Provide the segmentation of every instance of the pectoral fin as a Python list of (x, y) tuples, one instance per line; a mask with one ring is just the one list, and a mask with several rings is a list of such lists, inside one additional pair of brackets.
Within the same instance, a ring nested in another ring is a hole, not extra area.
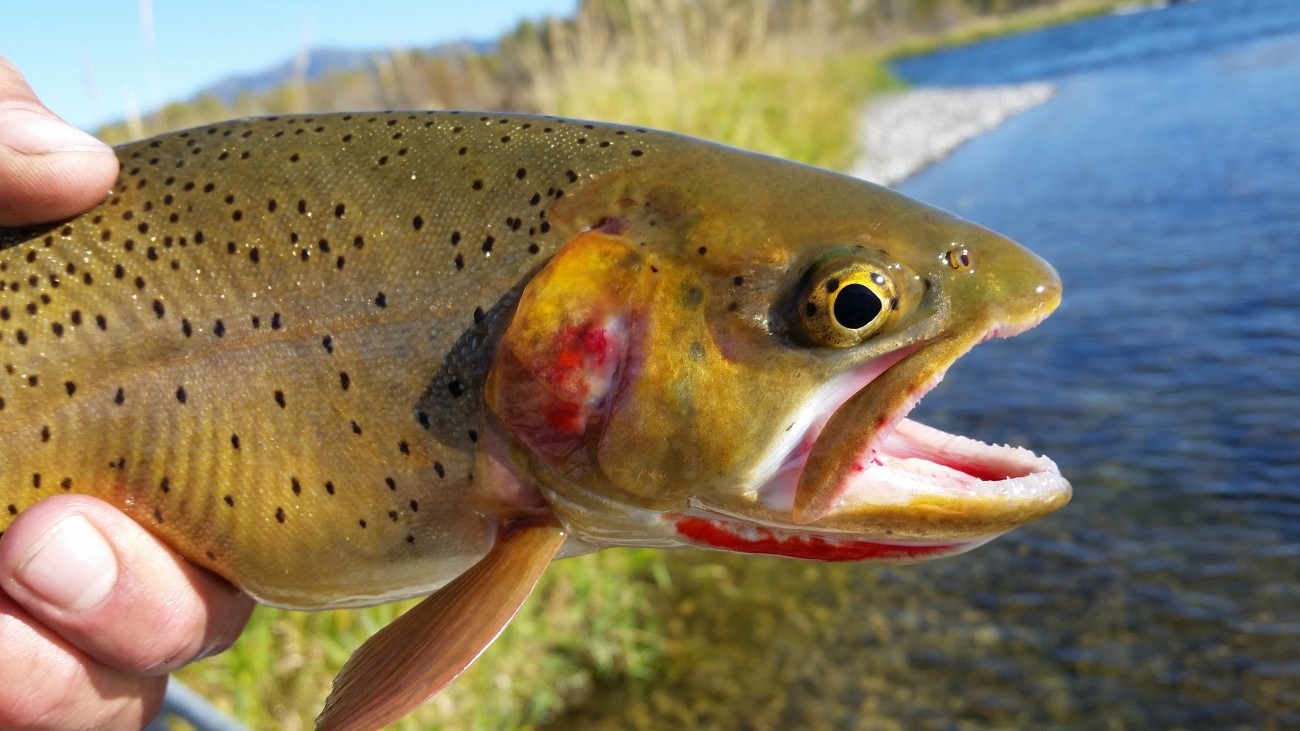
[(350, 658), (335, 681), (316, 724), (317, 731), (377, 729), (395, 722), (461, 674), (500, 633), (528, 596), (566, 537), (558, 525), (532, 525), (504, 527), (494, 547), (479, 563), (367, 640)]

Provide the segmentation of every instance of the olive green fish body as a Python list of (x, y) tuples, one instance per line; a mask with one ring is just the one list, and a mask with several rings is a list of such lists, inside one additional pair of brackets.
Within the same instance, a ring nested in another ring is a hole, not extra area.
[(575, 541), (568, 552), (609, 545), (686, 545), (829, 560), (930, 558), (964, 550), (1065, 504), (1070, 488), (1047, 459), (922, 428), (903, 416), (970, 346), (1034, 326), (1059, 302), (1060, 283), (1048, 264), (993, 233), (860, 180), (666, 133), (528, 115), (385, 113), (270, 118), (212, 125), (121, 147), (121, 177), (101, 206), (66, 223), (0, 234), (0, 525), (49, 494), (84, 491), (115, 503), (195, 562), (224, 575), (263, 601), (295, 607), (346, 606), (427, 593), (466, 572), (522, 521), (556, 521)]
[(490, 546), (492, 525), (468, 504), (491, 325), (509, 310), (513, 292), (569, 234), (553, 227), (547, 215), (564, 197), (610, 169), (654, 155), (657, 137), (636, 129), (529, 117), (421, 113), (289, 117), (224, 123), (120, 147), (121, 175), (105, 202), (66, 224), (0, 235), (0, 435), (0, 530), (25, 507), (49, 495), (80, 491), (109, 499), (196, 562), (227, 576), (264, 601), (291, 606), (347, 605), (428, 592), (478, 560)]

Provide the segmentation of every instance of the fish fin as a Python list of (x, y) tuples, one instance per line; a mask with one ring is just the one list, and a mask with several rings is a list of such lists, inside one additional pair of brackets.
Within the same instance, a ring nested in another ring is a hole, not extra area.
[(501, 632), (533, 590), (543, 572), (566, 538), (563, 529), (551, 524), (504, 527), (491, 551), (469, 570), (369, 638), (347, 662), (336, 679), (315, 726), (320, 731), (335, 729), (378, 729), (396, 721), (460, 675)]

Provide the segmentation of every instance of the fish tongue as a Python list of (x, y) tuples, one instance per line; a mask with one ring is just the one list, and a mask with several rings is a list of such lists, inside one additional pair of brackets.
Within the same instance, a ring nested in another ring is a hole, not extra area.
[(562, 528), (548, 524), (504, 527), (491, 551), (476, 565), (371, 637), (353, 654), (337, 677), (316, 724), (317, 731), (379, 729), (398, 720), (458, 676), (496, 638), (530, 594), (545, 569), (566, 538)]

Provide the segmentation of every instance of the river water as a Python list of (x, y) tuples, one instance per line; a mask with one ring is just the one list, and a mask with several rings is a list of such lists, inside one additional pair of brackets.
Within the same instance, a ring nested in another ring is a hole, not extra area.
[[(973, 687), (994, 709), (964, 716), (979, 726), (1090, 728), (1300, 728), (1300, 4), (1290, 0), (1208, 0), (1158, 11), (1110, 17), (903, 62), (897, 70), (915, 84), (975, 84), (1047, 79), (1059, 85), (1056, 97), (900, 186), (904, 192), (967, 216), (1025, 243), (1056, 265), (1065, 281), (1065, 303), (1051, 321), (1011, 343), (985, 346), (960, 363), (916, 413), (917, 418), (957, 431), (1020, 442), (1054, 457), (1076, 488), (1074, 502), (1059, 514), (971, 555), (965, 563), (916, 567), (910, 580), (944, 582), (954, 601), (983, 606), (998, 636), (970, 666), (1004, 667), (1008, 677)], [(964, 672), (936, 642), (933, 673)]]

